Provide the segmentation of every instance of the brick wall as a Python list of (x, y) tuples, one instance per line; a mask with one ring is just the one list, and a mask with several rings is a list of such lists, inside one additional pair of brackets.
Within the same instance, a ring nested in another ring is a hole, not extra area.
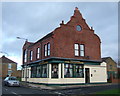
[[(61, 22), (60, 27), (56, 28), (52, 33), (54, 33), (50, 36), (45, 36), (45, 39), (43, 36), (43, 39), (38, 41), (35, 43), (26, 42), (24, 46), (23, 45), (23, 49), (24, 51), (27, 47), (29, 51), (32, 50), (34, 51), (33, 54), (34, 54), (33, 59), (32, 61), (28, 60), (27, 64), (28, 63), (38, 60), (36, 58), (36, 50), (39, 46), (41, 49), (41, 56), (39, 60), (47, 58), (49, 58), (44, 56), (44, 45), (48, 43), (48, 41), (51, 45), (51, 49), (50, 51), (51, 53), (49, 57), (56, 57), (69, 58), (82, 59), (97, 60), (101, 60), (101, 42), (99, 37), (95, 34), (93, 29), (88, 26), (85, 20), (82, 16), (78, 9), (75, 9), (74, 14), (71, 18), (70, 21), (65, 24), (64, 23), (62, 20), (62, 24)], [(82, 44), (86, 45), (85, 46), (85, 56), (83, 57), (77, 56), (79, 57), (75, 57), (74, 52), (74, 45), (75, 43)], [(77, 25), (79, 25), (83, 28), (82, 29), (81, 31), (77, 31), (76, 28)], [(28, 52), (28, 59), (30, 56), (29, 52)], [(23, 64), (25, 64), (26, 63), (24, 61)], [(28, 47), (29, 45), (29, 49)]]

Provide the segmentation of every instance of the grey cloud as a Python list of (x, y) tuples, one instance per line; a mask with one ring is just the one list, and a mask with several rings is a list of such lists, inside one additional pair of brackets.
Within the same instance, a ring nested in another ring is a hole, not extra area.
[[(4, 37), (3, 44), (3, 50), (4, 50), (11, 53), (11, 52), (15, 54), (19, 54), (18, 56), (22, 54), (21, 51), (22, 46), (24, 42), (25, 41), (20, 41), (15, 38), (18, 36), (30, 39), (28, 40), (34, 42), (42, 37), (48, 33), (52, 31), (56, 28), (59, 27), (60, 22), (63, 20), (66, 22), (68, 22), (73, 14), (75, 6), (76, 7), (78, 7), (83, 16), (83, 18), (85, 18), (88, 25), (93, 27), (95, 29), (95, 33), (99, 35), (102, 41), (102, 56), (106, 56), (109, 55), (115, 59), (116, 59), (117, 50), (115, 46), (116, 44), (117, 46), (117, 27), (118, 29), (117, 22), (117, 3), (92, 3), (94, 2), (88, 3), (62, 3), (36, 3), (27, 3), (23, 2), (19, 3), (14, 3), (10, 2), (12, 3), (3, 3), (2, 13), (3, 25), (3, 39)], [(112, 44), (115, 45), (112, 47), (108, 47)], [(112, 52), (110, 51), (114, 50), (114, 52)]]

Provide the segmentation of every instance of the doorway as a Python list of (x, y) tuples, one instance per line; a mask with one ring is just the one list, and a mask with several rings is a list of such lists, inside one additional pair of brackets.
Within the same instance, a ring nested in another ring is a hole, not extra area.
[(85, 83), (90, 83), (90, 75), (89, 68), (85, 68)]

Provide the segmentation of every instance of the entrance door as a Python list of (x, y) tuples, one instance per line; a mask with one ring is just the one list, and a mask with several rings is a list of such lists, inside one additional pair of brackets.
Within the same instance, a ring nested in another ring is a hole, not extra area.
[(90, 83), (90, 77), (89, 68), (85, 68), (85, 83)]

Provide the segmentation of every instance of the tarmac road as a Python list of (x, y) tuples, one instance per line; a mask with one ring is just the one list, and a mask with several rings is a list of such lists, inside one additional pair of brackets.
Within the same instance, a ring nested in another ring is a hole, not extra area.
[(74, 94), (74, 96), (80, 95), (84, 95), (93, 94), (96, 92), (110, 89), (119, 88), (120, 88), (120, 83), (119, 85), (117, 84), (113, 84), (113, 85), (97, 86), (90, 86), (75, 88), (68, 89), (52, 90), (39, 89), (31, 88), (21, 87), (23, 86), (19, 87), (12, 87), (2, 86), (2, 93), (3, 95), (1, 96), (28, 96), (26, 95), (33, 96), (48, 96), (46, 95), (51, 96), (68, 96)]

